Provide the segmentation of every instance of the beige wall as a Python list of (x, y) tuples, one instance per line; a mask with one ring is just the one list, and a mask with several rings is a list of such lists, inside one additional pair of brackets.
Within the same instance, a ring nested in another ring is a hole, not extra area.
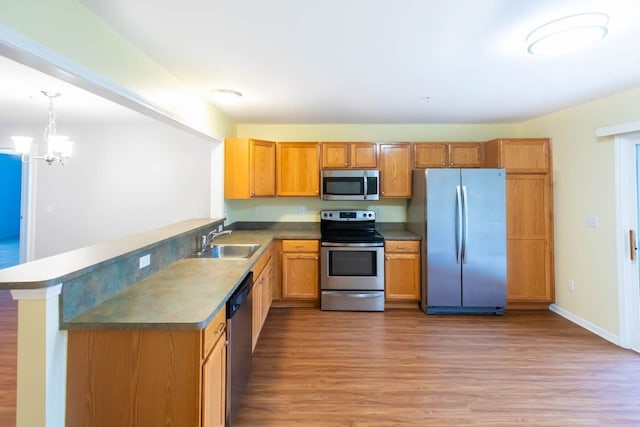
[[(640, 119), (640, 89), (635, 89), (574, 107), (519, 124), (522, 136), (546, 136), (552, 138), (554, 171), (556, 301), (559, 306), (615, 335), (619, 334), (618, 315), (616, 255), (624, 248), (616, 248), (615, 234), (614, 163), (614, 147), (612, 138), (598, 139), (595, 135), (596, 128)], [(587, 217), (596, 214), (600, 220), (600, 228), (587, 227)], [(575, 290), (570, 292), (567, 285), (568, 280), (575, 280)]]
[(353, 202), (325, 201), (315, 198), (261, 198), (248, 200), (225, 200), (227, 224), (239, 221), (275, 221), (298, 222), (320, 222), (319, 211), (329, 209), (359, 209), (376, 210), (377, 221), (384, 222), (406, 222), (406, 205), (407, 199), (386, 199), (378, 201), (361, 201)]
[(513, 137), (518, 136), (518, 126), (513, 124), (393, 124), (285, 124), (279, 125), (237, 124), (236, 129), (237, 136), (241, 138), (254, 138), (278, 141), (383, 141), (394, 142), (417, 141), (484, 141), (499, 137)]

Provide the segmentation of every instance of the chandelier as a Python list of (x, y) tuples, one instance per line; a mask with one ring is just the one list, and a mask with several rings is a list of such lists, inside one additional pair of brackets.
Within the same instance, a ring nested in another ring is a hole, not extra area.
[(57, 135), (56, 130), (56, 115), (53, 105), (53, 99), (61, 95), (56, 92), (41, 91), (41, 93), (49, 99), (49, 119), (48, 124), (44, 131), (44, 140), (48, 149), (44, 156), (30, 156), (32, 139), (34, 138), (27, 136), (12, 136), (16, 152), (22, 156), (22, 161), (26, 163), (31, 159), (40, 159), (44, 160), (50, 165), (57, 162), (61, 165), (65, 164), (71, 155), (73, 142), (69, 140), (67, 136)]

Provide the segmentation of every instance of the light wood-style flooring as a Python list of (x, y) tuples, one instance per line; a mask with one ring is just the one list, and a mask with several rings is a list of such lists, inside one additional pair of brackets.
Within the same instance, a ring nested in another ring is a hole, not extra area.
[(13, 300), (9, 291), (0, 291), (0, 427), (8, 427), (16, 425), (16, 384), (17, 362), (17, 301)]
[(640, 354), (617, 347), (549, 311), (508, 312), (503, 316), (428, 316), (417, 310), (388, 310), (383, 313), (323, 312), (317, 309), (294, 309), (272, 308), (255, 351), (252, 376), (235, 427), (285, 426), (350, 426), (640, 426)]

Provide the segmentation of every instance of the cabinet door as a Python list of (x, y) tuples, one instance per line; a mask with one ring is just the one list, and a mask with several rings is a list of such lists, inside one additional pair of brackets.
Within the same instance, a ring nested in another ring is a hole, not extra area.
[(502, 163), (508, 172), (516, 171), (527, 172), (544, 172), (548, 171), (550, 167), (549, 144), (549, 139), (525, 139), (523, 140), (509, 140), (504, 142), (502, 149)]
[(411, 145), (408, 143), (399, 143), (397, 144), (380, 144), (380, 151), (381, 195), (385, 197), (411, 197), (411, 175), (412, 171), (411, 164)]
[(320, 145), (317, 143), (294, 142), (278, 143), (276, 151), (277, 155), (277, 182), (277, 196), (306, 196), (319, 197), (320, 191), (320, 179), (319, 174), (320, 158)]
[(552, 274), (552, 257), (551, 192), (549, 178), (547, 174), (508, 174), (506, 183), (507, 217), (507, 300), (513, 302), (549, 302), (553, 301), (554, 294)]
[(349, 143), (321, 143), (322, 159), (322, 168), (349, 168)]
[(252, 189), (251, 196), (262, 197), (271, 197), (275, 196), (275, 175), (276, 171), (275, 164), (275, 143), (267, 141), (262, 141), (252, 140), (252, 158), (251, 165), (252, 169), (251, 178), (251, 183)]
[(389, 253), (385, 255), (385, 298), (389, 300), (413, 300), (418, 301), (420, 297), (420, 259), (418, 254), (412, 253)]
[(546, 173), (551, 171), (551, 164), (550, 140), (545, 138), (528, 138), (524, 139), (498, 139), (489, 141), (485, 144), (486, 148), (486, 163), (488, 167), (501, 167), (506, 168), (507, 172), (536, 173)]
[(481, 143), (449, 143), (449, 153), (448, 158), (450, 167), (481, 167), (483, 164), (483, 148)]
[(413, 143), (414, 159), (414, 168), (418, 169), (436, 167), (446, 167), (448, 164), (448, 145), (444, 143)]
[[(226, 391), (225, 383), (226, 379), (226, 334), (224, 334), (214, 347), (211, 353), (202, 366), (202, 427), (223, 427), (225, 423)], [(177, 419), (176, 422), (181, 423)]]
[(373, 143), (351, 143), (350, 162), (351, 167), (356, 168), (376, 168), (378, 164), (377, 144)]
[(300, 299), (318, 299), (319, 274), (318, 259), (319, 257), (317, 253), (285, 253), (282, 254), (283, 260), (283, 286), (282, 290), (283, 294), (283, 298)]

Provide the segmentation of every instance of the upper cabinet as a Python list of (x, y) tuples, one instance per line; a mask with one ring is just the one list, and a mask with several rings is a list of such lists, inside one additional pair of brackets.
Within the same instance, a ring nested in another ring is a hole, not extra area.
[(380, 168), (381, 196), (386, 197), (401, 197), (408, 198), (412, 196), (411, 173), (412, 175), (411, 147), (411, 143), (385, 143), (380, 145)]
[(224, 190), (226, 199), (247, 199), (253, 197), (274, 197), (276, 193), (275, 182), (275, 142), (252, 139), (228, 138), (225, 141), (225, 169)]
[(483, 167), (483, 143), (477, 142), (460, 142), (442, 143), (439, 142), (435, 143), (413, 143), (413, 154), (414, 162), (413, 167), (417, 169), (437, 167)]
[(546, 173), (550, 170), (550, 143), (549, 139), (543, 138), (528, 138), (524, 139), (498, 139), (492, 140), (486, 143), (486, 165), (489, 167), (501, 167), (506, 168), (508, 172)]
[(321, 144), (322, 158), (322, 169), (365, 168), (377, 168), (378, 164), (378, 144), (369, 142), (324, 142)]
[(315, 142), (279, 142), (276, 146), (276, 196), (307, 197), (319, 197), (320, 193), (320, 144)]

